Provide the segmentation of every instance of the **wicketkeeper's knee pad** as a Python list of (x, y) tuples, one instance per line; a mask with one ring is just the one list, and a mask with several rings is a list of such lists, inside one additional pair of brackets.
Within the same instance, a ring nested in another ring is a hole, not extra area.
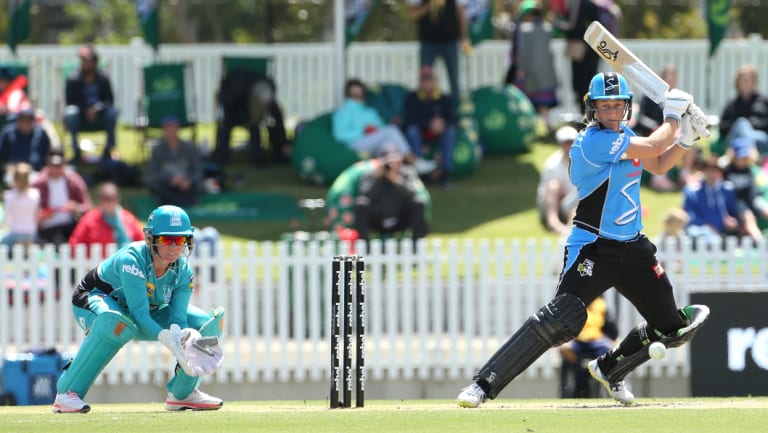
[(98, 315), (87, 332), (86, 338), (74, 358), (65, 368), (57, 383), (57, 392), (62, 393), (72, 391), (78, 393), (82, 398), (86, 394), (98, 375), (121, 348), (138, 333), (138, 328), (127, 315), (112, 311), (107, 311)]

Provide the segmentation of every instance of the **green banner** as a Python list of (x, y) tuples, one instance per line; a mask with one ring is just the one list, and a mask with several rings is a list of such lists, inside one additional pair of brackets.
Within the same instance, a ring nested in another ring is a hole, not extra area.
[(494, 34), (494, 30), (492, 21), (494, 8), (492, 0), (469, 0), (466, 6), (466, 10), (469, 38), (473, 46), (476, 45), (484, 40), (493, 38)]
[(714, 54), (717, 48), (724, 36), (730, 20), (730, 14), (731, 0), (707, 0), (707, 17), (708, 21), (710, 45), (709, 54), (710, 58)]
[(12, 53), (15, 54), (18, 43), (24, 40), (29, 36), (30, 26), (30, 6), (31, 0), (10, 0), (9, 21), (9, 27), (7, 43)]
[(158, 50), (160, 37), (159, 34), (159, 0), (137, 0), (136, 3), (137, 12), (144, 37), (146, 43), (151, 46), (156, 53)]

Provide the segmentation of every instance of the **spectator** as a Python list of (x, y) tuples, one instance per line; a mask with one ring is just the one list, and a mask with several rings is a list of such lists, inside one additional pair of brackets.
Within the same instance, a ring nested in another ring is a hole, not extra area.
[(153, 148), (151, 156), (146, 169), (146, 184), (151, 193), (159, 204), (170, 204), (183, 207), (191, 205), (197, 202), (203, 190), (203, 170), (201, 158), (197, 149), (193, 143), (183, 140), (179, 136), (179, 119), (174, 116), (167, 116), (162, 121), (163, 136)]
[[(222, 108), (223, 116), (217, 127), (216, 143), (213, 157), (215, 161), (221, 164), (229, 164), (231, 134), (234, 127), (240, 125), (246, 126), (249, 132), (249, 143), (248, 150), (250, 163), (258, 165), (265, 165), (271, 160), (280, 164), (288, 162), (288, 141), (285, 129), (282, 110), (276, 98), (276, 86), (272, 79), (259, 73), (243, 69), (234, 69), (226, 73), (221, 82), (217, 98)], [(271, 150), (271, 158), (264, 154), (263, 145), (267, 141)]]
[(409, 145), (407, 140), (397, 126), (385, 124), (376, 110), (365, 103), (365, 86), (360, 80), (350, 79), (345, 86), (345, 101), (332, 115), (332, 132), (334, 139), (345, 144), (351, 151), (373, 155), (382, 154), (385, 148), (394, 146), (410, 162), (414, 162), (419, 173), (426, 173), (433, 170), (436, 165), (432, 162), (416, 158)]
[(587, 306), (587, 319), (581, 331), (577, 337), (559, 348), (562, 359), (561, 374), (561, 398), (590, 398), (597, 397), (599, 388), (590, 385), (589, 374), (586, 367), (587, 362), (608, 352), (612, 348), (614, 340), (618, 337), (618, 331), (614, 320), (610, 317), (606, 302), (602, 296), (597, 298)]
[(557, 84), (557, 78), (554, 67), (554, 57), (551, 52), (550, 43), (551, 25), (546, 21), (541, 8), (536, 0), (524, 0), (518, 8), (518, 21), (512, 36), (512, 56), (513, 74), (510, 78), (512, 84), (518, 87), (528, 98), (536, 109), (540, 117), (550, 131), (549, 116), (550, 109), (558, 105), (556, 92)]
[(454, 100), (451, 96), (442, 94), (436, 84), (436, 79), (432, 66), (423, 66), (420, 72), (418, 89), (409, 93), (406, 97), (404, 104), (403, 126), (409, 141), (411, 151), (421, 160), (425, 142), (436, 142), (440, 150), (440, 169), (434, 174), (443, 186), (447, 185), (453, 162), (453, 151), (457, 138), (456, 126), (457, 122)]
[(570, 164), (570, 150), (578, 134), (575, 128), (568, 126), (563, 126), (556, 131), (556, 140), (560, 147), (546, 161), (543, 167), (537, 190), (537, 202), (541, 221), (547, 230), (563, 235), (569, 232), (568, 226), (574, 217), (578, 200), (578, 191), (571, 181), (569, 170)]
[(729, 143), (731, 158), (729, 163), (724, 167), (724, 179), (730, 182), (734, 185), (734, 189), (741, 206), (751, 210), (754, 215), (758, 218), (768, 218), (768, 202), (760, 193), (757, 185), (755, 172), (759, 170), (757, 165), (758, 157), (758, 153), (753, 142), (747, 138), (743, 137), (736, 137)]
[(708, 158), (700, 161), (700, 167), (703, 173), (703, 180), (699, 183), (686, 185), (683, 190), (684, 199), (683, 206), (690, 219), (685, 233), (698, 243), (712, 247), (720, 246), (725, 236), (736, 235), (734, 236), (748, 235), (757, 240), (761, 235), (757, 227), (754, 215), (748, 208), (739, 204), (733, 184), (724, 180), (722, 171), (715, 158)]
[(10, 116), (20, 111), (24, 108), (28, 108), (31, 104), (24, 90), (27, 80), (25, 76), (21, 75), (17, 76), (11, 68), (3, 65), (0, 69), (0, 126), (7, 122)]
[(409, 16), (417, 22), (420, 47), (420, 66), (433, 66), (437, 57), (441, 57), (445, 65), (448, 75), (452, 97), (459, 98), (460, 92), (458, 58), (459, 45), (467, 55), (472, 49), (468, 36), (468, 28), (465, 7), (468, 0), (407, 0)]
[(720, 118), (720, 136), (725, 138), (727, 144), (737, 137), (743, 137), (753, 140), (761, 154), (768, 154), (768, 98), (758, 91), (758, 80), (757, 69), (752, 65), (743, 65), (738, 69), (735, 81), (737, 96), (727, 104)]
[(425, 215), (425, 206), (416, 193), (416, 183), (420, 181), (417, 175), (412, 168), (403, 164), (403, 155), (394, 149), (386, 151), (379, 159), (380, 163), (372, 172), (362, 178), (355, 201), (355, 228), (358, 232), (359, 238), (368, 240), (372, 231), (388, 234), (409, 230), (414, 241), (424, 237), (428, 234), (429, 230)]
[(13, 168), (13, 179), (12, 188), (3, 192), (4, 223), (9, 230), (1, 242), (9, 246), (19, 243), (27, 245), (35, 241), (37, 229), (37, 216), (40, 206), (40, 192), (31, 186), (32, 165), (23, 162), (16, 164)]
[[(687, 152), (682, 161), (682, 165), (679, 171), (671, 171), (664, 175), (651, 175), (649, 187), (657, 191), (674, 191), (680, 186), (686, 184), (690, 179), (691, 168), (695, 160), (695, 152)], [(662, 107), (647, 96), (643, 96), (641, 100), (635, 124), (632, 128), (636, 134), (643, 136), (649, 135), (663, 123)], [(678, 76), (677, 68), (674, 65), (670, 64), (663, 67), (658, 75), (668, 84), (670, 89), (677, 88)], [(676, 179), (672, 177), (673, 173), (677, 173)]]
[(51, 150), (50, 140), (44, 129), (35, 122), (35, 111), (31, 108), (26, 108), (16, 113), (16, 120), (11, 124), (5, 126), (0, 135), (0, 166), (22, 162), (29, 163), (35, 171), (40, 171), (45, 165), (45, 159)]
[(68, 240), (80, 216), (91, 208), (91, 202), (85, 181), (75, 170), (65, 167), (65, 161), (61, 150), (53, 150), (49, 155), (48, 162), (39, 175), (33, 186), (40, 190), (41, 208), (38, 219), (38, 241), (44, 243), (52, 243), (58, 245)]
[(574, 94), (575, 104), (581, 108), (583, 114), (586, 108), (583, 101), (584, 89), (588, 89), (590, 81), (597, 72), (600, 58), (582, 39), (588, 25), (593, 21), (598, 20), (598, 9), (592, 0), (574, 0), (569, 3), (568, 14), (564, 17), (555, 20), (554, 26), (564, 33), (566, 41), (566, 56), (570, 59), (571, 69), (571, 88)]
[(69, 239), (70, 246), (75, 249), (77, 245), (82, 244), (87, 245), (88, 257), (91, 253), (91, 245), (100, 244), (102, 248), (102, 259), (106, 257), (107, 245), (116, 244), (120, 248), (133, 241), (140, 241), (144, 239), (143, 226), (131, 212), (121, 207), (119, 191), (117, 185), (111, 182), (105, 182), (98, 187), (97, 196), (97, 206), (89, 210), (80, 218)]
[(109, 158), (116, 142), (115, 136), (118, 111), (115, 107), (112, 86), (109, 77), (98, 68), (99, 57), (93, 46), (87, 45), (79, 49), (80, 69), (75, 74), (67, 79), (65, 93), (65, 103), (64, 124), (71, 136), (74, 154), (73, 162), (81, 162), (82, 156), (78, 138), (79, 131), (85, 128), (105, 130), (107, 134), (107, 141), (103, 154), (103, 158)]
[(679, 248), (685, 236), (685, 229), (688, 224), (690, 219), (686, 211), (683, 209), (675, 207), (668, 210), (665, 215), (662, 221), (663, 226), (661, 236), (658, 243), (661, 250), (670, 242), (675, 248)]

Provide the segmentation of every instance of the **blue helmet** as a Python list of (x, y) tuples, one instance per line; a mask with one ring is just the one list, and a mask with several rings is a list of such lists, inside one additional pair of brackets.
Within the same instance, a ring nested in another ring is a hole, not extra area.
[(633, 94), (629, 89), (627, 81), (621, 74), (614, 72), (602, 72), (595, 75), (590, 82), (589, 91), (585, 97), (585, 106), (588, 120), (591, 121), (595, 120), (595, 110), (592, 105), (592, 101), (603, 100), (623, 100), (627, 101), (627, 110), (625, 114), (627, 119), (631, 117), (631, 110)]
[(194, 230), (191, 224), (189, 216), (182, 208), (171, 205), (163, 205), (152, 211), (148, 218), (144, 231), (146, 236), (170, 235), (179, 236), (193, 236)]

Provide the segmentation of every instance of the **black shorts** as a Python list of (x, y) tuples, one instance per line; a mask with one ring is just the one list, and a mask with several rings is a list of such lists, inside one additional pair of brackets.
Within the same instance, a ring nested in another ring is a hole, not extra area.
[(601, 238), (590, 244), (584, 245), (579, 251), (576, 259), (568, 269), (564, 269), (557, 288), (557, 294), (568, 293), (578, 296), (587, 305), (611, 287), (615, 287), (623, 296), (633, 304), (652, 328), (667, 332), (671, 332), (684, 326), (675, 301), (672, 286), (662, 266), (655, 256), (657, 248), (646, 236), (642, 235), (635, 240), (624, 242)]

